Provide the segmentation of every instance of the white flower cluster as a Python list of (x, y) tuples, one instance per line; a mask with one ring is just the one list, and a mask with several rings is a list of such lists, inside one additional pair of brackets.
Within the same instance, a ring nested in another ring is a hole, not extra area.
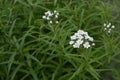
[(51, 25), (55, 20), (55, 23), (58, 23), (58, 18), (59, 14), (55, 9), (53, 12), (49, 11), (45, 12), (45, 15), (41, 17), (44, 18), (42, 19), (48, 20)]
[(105, 22), (104, 25), (104, 31), (109, 32), (107, 33), (111, 33), (111, 30), (115, 28), (115, 26), (113, 25), (111, 25), (111, 23), (106, 24)]
[[(93, 37), (90, 37), (87, 32), (86, 32), (82, 30), (79, 30), (75, 33), (73, 33), (75, 34), (70, 37), (71, 39), (72, 40), (68, 43), (71, 45), (75, 48), (79, 48), (82, 44), (84, 48), (89, 48), (91, 46), (90, 43), (91, 42), (95, 41), (94, 40)], [(92, 43), (92, 45), (95, 45), (95, 43)]]

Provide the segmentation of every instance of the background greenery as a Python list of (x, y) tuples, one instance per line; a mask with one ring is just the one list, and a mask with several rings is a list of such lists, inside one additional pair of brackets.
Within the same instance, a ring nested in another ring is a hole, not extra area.
[[(109, 0), (101, 1), (103, 0), (0, 0), (0, 80), (120, 80), (120, 52), (120, 1), (118, 0), (111, 1)], [(80, 48), (76, 49), (69, 45), (70, 37), (72, 35), (79, 29), (81, 29), (88, 32), (90, 36), (93, 36), (95, 40), (95, 46), (89, 49)], [(59, 24), (49, 24), (41, 17), (45, 14), (43, 13), (49, 10), (51, 11), (56, 10), (60, 13), (59, 20)], [(112, 33), (108, 34), (103, 31), (103, 24), (110, 22), (116, 26)]]

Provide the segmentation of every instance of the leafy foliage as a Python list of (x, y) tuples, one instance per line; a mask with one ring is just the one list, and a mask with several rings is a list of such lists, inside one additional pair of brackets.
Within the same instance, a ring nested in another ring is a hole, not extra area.
[[(100, 0), (0, 0), (0, 80), (108, 80), (111, 78), (118, 80), (120, 79), (119, 61), (120, 51), (120, 20), (119, 0), (117, 0), (112, 3), (108, 2), (104, 2)], [(90, 35), (94, 37), (95, 43), (96, 44), (94, 47), (87, 49), (82, 48), (75, 49), (69, 45), (70, 36), (79, 29), (87, 31)], [(41, 18), (48, 9), (52, 11), (56, 10), (60, 13), (59, 22), (58, 24), (50, 24)], [(103, 23), (110, 22), (115, 25), (115, 29), (109, 34), (105, 33), (103, 29)]]

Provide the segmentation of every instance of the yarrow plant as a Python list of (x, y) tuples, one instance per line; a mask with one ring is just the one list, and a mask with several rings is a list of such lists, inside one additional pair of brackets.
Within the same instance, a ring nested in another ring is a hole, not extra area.
[[(95, 45), (96, 44), (92, 42), (94, 41), (93, 37), (90, 37), (87, 32), (86, 32), (82, 30), (79, 30), (75, 33), (73, 33), (75, 34), (70, 37), (71, 41), (68, 43), (71, 45), (75, 48), (80, 48), (80, 47), (82, 44), (84, 48), (88, 48), (92, 46), (90, 45)], [(93, 44), (91, 44), (91, 43), (92, 43)]]
[[(0, 0), (0, 80), (120, 80), (120, 26), (119, 28), (120, 22), (120, 10), (118, 10), (120, 7), (120, 0)], [(112, 31), (109, 34), (108, 31)], [(115, 24), (111, 23), (114, 22)], [(102, 22), (102, 27), (101, 25)]]
[(59, 12), (55, 10), (53, 12), (49, 11), (48, 11), (44, 13), (45, 15), (41, 17), (46, 20), (51, 24), (56, 23), (56, 25), (59, 21), (58, 22)]
[(115, 26), (110, 23), (106, 24), (105, 22), (104, 25), (104, 31), (109, 32), (107, 33), (111, 33), (111, 30), (115, 28)]

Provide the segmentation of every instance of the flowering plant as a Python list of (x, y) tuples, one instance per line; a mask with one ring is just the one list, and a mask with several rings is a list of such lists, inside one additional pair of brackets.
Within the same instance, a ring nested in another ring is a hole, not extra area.
[(60, 21), (58, 21), (59, 14), (55, 9), (54, 12), (49, 11), (45, 12), (45, 15), (41, 17), (46, 20), (51, 24), (53, 24), (54, 21), (56, 24)]
[(110, 23), (106, 24), (105, 22), (104, 25), (104, 31), (108, 32), (106, 33), (110, 33), (112, 32), (110, 31), (116, 27)]
[[(120, 0), (0, 0), (0, 80), (120, 80), (120, 19)], [(114, 1), (114, 3), (111, 2)]]
[[(94, 40), (93, 37), (90, 37), (87, 32), (86, 32), (82, 30), (79, 30), (75, 33), (73, 33), (75, 34), (70, 37), (71, 39), (72, 40), (68, 43), (71, 45), (73, 45), (74, 48), (79, 48), (82, 44), (84, 48), (89, 48), (91, 46), (90, 43), (91, 42), (95, 41)], [(92, 43), (92, 45), (95, 45), (95, 43)]]

